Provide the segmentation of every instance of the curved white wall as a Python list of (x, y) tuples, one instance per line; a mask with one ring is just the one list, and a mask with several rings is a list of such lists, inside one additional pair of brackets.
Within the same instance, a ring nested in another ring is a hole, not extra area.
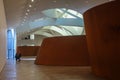
[(0, 73), (3, 68), (5, 64), (6, 60), (6, 26), (5, 13), (4, 9), (3, 0), (0, 0)]

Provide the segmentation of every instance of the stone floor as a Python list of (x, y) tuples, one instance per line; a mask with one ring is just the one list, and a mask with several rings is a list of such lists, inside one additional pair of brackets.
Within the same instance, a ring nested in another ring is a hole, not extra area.
[(22, 58), (22, 61), (20, 62), (15, 62), (15, 60), (8, 60), (6, 64), (4, 69), (3, 70), (0, 75), (0, 80), (104, 80), (104, 79), (94, 76), (91, 72), (91, 68), (89, 67), (72, 66), (52, 66), (36, 65), (34, 63), (34, 59), (30, 58)]

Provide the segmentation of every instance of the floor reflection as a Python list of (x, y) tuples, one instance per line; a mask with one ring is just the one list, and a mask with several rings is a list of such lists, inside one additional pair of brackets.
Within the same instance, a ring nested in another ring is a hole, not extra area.
[(0, 80), (102, 80), (104, 79), (94, 76), (91, 72), (91, 68), (89, 67), (72, 66), (52, 66), (36, 65), (34, 63), (35, 57), (22, 57), (21, 60), (22, 58), (21, 62), (16, 62), (16, 61), (12, 59), (13, 60), (8, 60), (7, 63), (0, 76)]

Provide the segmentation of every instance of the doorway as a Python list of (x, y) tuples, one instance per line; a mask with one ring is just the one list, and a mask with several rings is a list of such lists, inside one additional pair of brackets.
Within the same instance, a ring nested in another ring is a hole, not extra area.
[(13, 59), (15, 55), (16, 51), (16, 34), (14, 29), (8, 29), (7, 32), (7, 50), (8, 48), (7, 53), (7, 59)]

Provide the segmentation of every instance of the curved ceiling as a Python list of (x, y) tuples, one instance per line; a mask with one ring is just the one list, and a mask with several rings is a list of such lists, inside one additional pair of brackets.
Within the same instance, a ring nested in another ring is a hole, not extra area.
[[(22, 33), (22, 35), (20, 34), (17, 35), (18, 38), (20, 36), (19, 41), (21, 45), (21, 42), (20, 38), (22, 38), (26, 36), (27, 35), (32, 34), (36, 34), (37, 38), (37, 41), (33, 42), (31, 39), (33, 45), (35, 42), (39, 42), (42, 37), (43, 40), (43, 38), (52, 36), (71, 35), (78, 35), (83, 34), (85, 33), (83, 27), (82, 28), (80, 27), (82, 23), (79, 24), (75, 22), (82, 22), (81, 20), (82, 18), (80, 14), (71, 14), (71, 12), (67, 10), (70, 9), (76, 11), (79, 13), (83, 14), (85, 11), (93, 7), (113, 0), (2, 0), (4, 1), (6, 16), (8, 28), (17, 28), (17, 31)], [(48, 18), (52, 20), (54, 18), (56, 20), (58, 20), (56, 25), (50, 25), (52, 26), (47, 25), (47, 27), (42, 28), (38, 29), (39, 27), (43, 27), (39, 25), (35, 28), (35, 26), (28, 26), (28, 24), (33, 23), (31, 22), (35, 23), (35, 21), (40, 20), (44, 20), (48, 19)], [(59, 15), (59, 10), (61, 10), (64, 14), (65, 12), (64, 16), (60, 17), (61, 13)], [(67, 18), (66, 15), (66, 13), (68, 17), (69, 15), (69, 19), (59, 19), (62, 18)], [(56, 9), (56, 8), (59, 8), (58, 13)], [(78, 19), (76, 21), (72, 18)], [(73, 22), (74, 20), (74, 26), (72, 22), (71, 24), (72, 20)], [(72, 27), (64, 26), (67, 25), (71, 26)], [(61, 24), (64, 24), (62, 27)], [(78, 26), (79, 25), (79, 27), (75, 27)], [(31, 43), (31, 42), (29, 43), (30, 45)], [(65, 24), (68, 23), (70, 24)], [(51, 15), (52, 14), (54, 15)], [(30, 30), (32, 31), (29, 31)], [(37, 36), (38, 35), (40, 36)], [(26, 42), (25, 43), (26, 45)]]
[[(20, 38), (24, 38), (26, 35), (35, 34), (41, 36), (47, 37), (58, 36), (75, 35), (85, 34), (83, 26), (83, 19), (82, 15), (85, 11), (93, 7), (113, 0), (4, 0), (5, 9), (7, 22), (8, 28), (15, 28), (18, 34), (18, 32), (22, 33), (17, 35), (20, 41)], [(38, 29), (40, 27), (46, 26), (46, 27)], [(38, 25), (36, 23), (37, 23), (37, 20), (39, 24)], [(73, 12), (76, 11), (78, 12)], [(34, 27), (34, 23), (36, 26), (35, 25)], [(80, 12), (81, 14), (79, 14)]]
[(79, 35), (83, 34), (84, 27), (83, 18), (82, 14), (79, 13), (73, 10), (64, 8), (57, 8), (53, 9), (50, 9), (42, 11), (42, 13), (44, 13), (46, 17), (47, 18), (41, 18), (37, 20), (31, 22), (23, 25), (23, 26), (15, 28), (17, 29), (15, 30), (19, 33), (17, 34), (21, 34), (22, 39), (23, 38), (28, 35), (33, 34), (37, 35), (41, 35), (49, 37), (60, 36), (66, 36), (75, 35)]
[(33, 21), (40, 18), (44, 16), (42, 13), (43, 10), (55, 8), (62, 8), (71, 9), (79, 12), (82, 13), (88, 9), (97, 5), (110, 1), (113, 1), (111, 0), (31, 0), (33, 1), (29, 0), (4, 0), (5, 9), (6, 13), (7, 23), (8, 27), (19, 27), (26, 22)]

